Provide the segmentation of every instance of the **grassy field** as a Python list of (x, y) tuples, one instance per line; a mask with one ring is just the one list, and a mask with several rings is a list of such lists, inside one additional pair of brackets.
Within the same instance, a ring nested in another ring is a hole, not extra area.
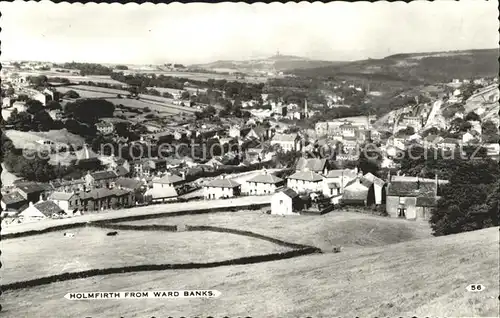
[[(114, 275), (65, 282), (16, 291), (5, 291), (2, 296), (3, 314), (10, 317), (78, 317), (108, 315), (129, 317), (174, 316), (259, 317), (372, 317), (379, 316), (394, 317), (398, 316), (469, 317), (498, 317), (499, 274), (498, 269), (498, 227), (489, 229), (444, 237), (424, 239), (381, 247), (369, 248), (332, 254), (324, 254), (246, 266), (232, 266), (200, 270), (169, 271)], [(217, 299), (171, 299), (79, 301), (70, 302), (63, 298), (65, 293), (80, 291), (118, 291), (175, 290), (181, 289), (217, 289), (223, 294)], [(480, 283), (486, 286), (485, 292), (471, 293), (466, 291), (466, 285)]]
[(417, 239), (431, 237), (431, 231), (427, 222), (417, 222), (373, 216), (359, 213), (351, 213), (334, 211), (321, 216), (295, 216), (285, 217), (265, 214), (259, 211), (232, 212), (173, 217), (136, 221), (125, 222), (122, 224), (141, 225), (149, 224), (194, 225), (207, 225), (225, 227), (235, 229), (246, 230), (280, 239), (289, 242), (316, 246), (325, 251), (330, 251), (336, 246), (341, 246), (345, 249), (356, 249), (361, 247), (380, 246)]
[(110, 237), (105, 234), (110, 230), (86, 227), (69, 231), (76, 234), (74, 238), (64, 237), (62, 231), (2, 241), (0, 245), (2, 252), (2, 284), (68, 272), (100, 268), (148, 264), (202, 262), (221, 261), (245, 256), (265, 254), (287, 251), (291, 249), (262, 240), (231, 234), (208, 232), (178, 232), (174, 233), (154, 231), (119, 231), (118, 236)]
[(37, 148), (42, 146), (36, 142), (42, 139), (51, 141), (55, 143), (70, 144), (75, 146), (83, 146), (84, 142), (83, 138), (77, 135), (73, 134), (69, 132), (65, 129), (59, 130), (51, 130), (47, 132), (25, 132), (14, 130), (6, 130), (5, 133), (7, 137), (11, 139), (13, 143), (16, 148), (20, 148), (32, 146)]

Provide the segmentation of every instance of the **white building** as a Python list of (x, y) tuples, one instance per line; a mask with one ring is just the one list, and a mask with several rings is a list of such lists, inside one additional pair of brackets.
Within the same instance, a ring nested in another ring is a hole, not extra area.
[(246, 181), (246, 182), (242, 187), (242, 192), (246, 194), (253, 195), (266, 195), (271, 194), (276, 192), (276, 190), (284, 184), (284, 180), (270, 173), (264, 172), (264, 173), (256, 176)]
[(311, 192), (323, 192), (323, 179), (324, 177), (314, 172), (310, 171), (301, 171), (293, 174), (287, 178), (287, 186), (298, 193)]
[(300, 199), (297, 193), (293, 190), (289, 188), (284, 188), (284, 189), (274, 194), (271, 199), (271, 214), (276, 215), (294, 215), (299, 214), (296, 212), (298, 208), (297, 203)]
[(241, 191), (241, 185), (237, 182), (233, 180), (224, 177), (213, 180), (204, 186), (204, 195), (205, 199), (214, 199), (231, 198), (239, 195)]

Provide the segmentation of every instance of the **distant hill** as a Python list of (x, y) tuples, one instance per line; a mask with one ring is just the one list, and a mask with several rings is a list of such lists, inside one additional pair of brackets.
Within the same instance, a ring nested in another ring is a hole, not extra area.
[(454, 78), (492, 77), (498, 75), (499, 67), (498, 63), (499, 49), (485, 49), (483, 50), (476, 50), (441, 52), (401, 54), (392, 55), (381, 59), (370, 59), (334, 65), (330, 65), (314, 68), (302, 69), (298, 68), (287, 72), (289, 73), (310, 77), (333, 77), (366, 80), (423, 83), (446, 82)]
[(190, 65), (191, 68), (198, 68), (210, 70), (222, 70), (236, 72), (252, 72), (259, 71), (266, 72), (283, 71), (301, 69), (314, 68), (339, 65), (340, 64), (344, 64), (345, 62), (315, 60), (291, 55), (277, 55), (262, 59), (256, 59), (243, 61), (229, 60), (221, 60), (205, 64)]

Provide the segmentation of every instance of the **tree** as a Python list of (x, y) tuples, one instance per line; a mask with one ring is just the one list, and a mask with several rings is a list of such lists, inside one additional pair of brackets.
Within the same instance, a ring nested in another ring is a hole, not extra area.
[(115, 69), (120, 70), (128, 70), (128, 67), (125, 65), (117, 65), (116, 64)]
[(375, 175), (378, 176), (382, 160), (382, 155), (380, 149), (366, 145), (361, 149), (358, 161), (358, 168), (364, 173), (362, 174), (371, 173)]
[(166, 98), (171, 98), (171, 99), (175, 97), (170, 93), (168, 92), (164, 92), (163, 91), (162, 96)]
[(415, 134), (415, 129), (413, 127), (409, 126), (405, 128), (398, 131), (396, 134), (399, 137), (406, 136), (410, 136), (414, 134)]
[(70, 90), (68, 91), (63, 95), (67, 98), (76, 99), (80, 97), (80, 96), (77, 92), (73, 90)]
[(9, 86), (5, 92), (6, 96), (11, 96), (15, 94), (15, 91), (13, 87), (11, 86)]
[(33, 115), (38, 112), (44, 109), (44, 107), (42, 103), (40, 101), (36, 100), (29, 100), (26, 102), (27, 112)]
[(183, 91), (181, 95), (181, 99), (186, 100), (188, 100), (190, 97), (190, 93), (187, 91)]
[(498, 128), (496, 124), (490, 120), (486, 121), (482, 124), (482, 129), (483, 141), (487, 143), (497, 143), (499, 139), (498, 133), (499, 134)]
[(13, 126), (15, 130), (25, 131), (29, 131), (31, 128), (31, 115), (26, 112), (22, 112), (18, 113), (17, 110), (14, 110), (6, 122), (8, 124)]
[(465, 120), (468, 121), (481, 121), (480, 116), (474, 112), (470, 112), (466, 115)]
[(53, 110), (62, 110), (62, 107), (60, 103), (56, 101), (52, 100), (53, 101), (49, 101), (45, 107), (46, 109)]
[(44, 86), (48, 83), (48, 79), (47, 76), (43, 75), (39, 75), (41, 76), (33, 76), (29, 77), (29, 81), (35, 86)]
[(33, 117), (32, 122), (32, 126), (35, 130), (42, 131), (48, 131), (52, 129), (53, 129), (54, 123), (54, 122), (50, 115), (45, 111), (38, 111)]

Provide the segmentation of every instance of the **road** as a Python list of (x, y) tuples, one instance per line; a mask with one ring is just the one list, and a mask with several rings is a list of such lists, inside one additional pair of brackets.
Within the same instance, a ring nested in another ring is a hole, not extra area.
[(424, 124), (424, 128), (426, 128), (430, 127), (433, 123), (435, 117), (437, 113), (440, 109), (443, 102), (442, 100), (436, 100), (438, 101), (434, 102), (425, 125)]
[(13, 233), (19, 233), (33, 230), (37, 231), (56, 226), (71, 224), (110, 220), (126, 217), (131, 217), (141, 215), (153, 215), (185, 211), (189, 211), (230, 207), (247, 206), (253, 204), (267, 204), (271, 202), (271, 195), (266, 196), (254, 196), (240, 197), (232, 199), (217, 200), (197, 201), (152, 205), (118, 210), (114, 210), (106, 212), (100, 212), (64, 219), (56, 219), (44, 220), (36, 222), (12, 225), (2, 225), (2, 235)]

